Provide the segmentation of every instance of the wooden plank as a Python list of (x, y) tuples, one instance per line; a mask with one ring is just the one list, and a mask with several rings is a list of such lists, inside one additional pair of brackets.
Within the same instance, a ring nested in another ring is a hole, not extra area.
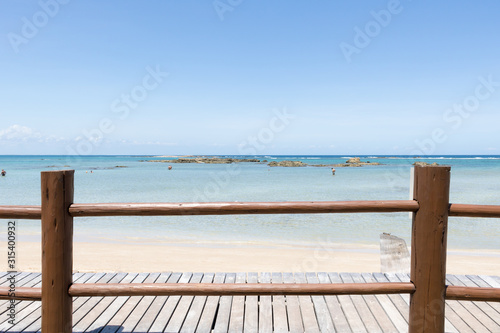
[[(349, 325), (337, 296), (333, 295), (328, 295), (324, 297), (326, 303), (336, 332), (346, 332), (350, 331)], [(331, 283), (330, 279), (327, 273), (323, 272), (317, 273), (319, 283)]]
[[(215, 333), (222, 332), (227, 332), (229, 327), (230, 313), (231, 312), (232, 296), (222, 296), (220, 299), (219, 307), (216, 320), (215, 325), (213, 332)], [(236, 273), (226, 273), (225, 283), (235, 283), (236, 277)]]
[(500, 279), (497, 277), (490, 276), (484, 275), (479, 275), (479, 277), (483, 280), (491, 287), (496, 288), (500, 288)]
[[(459, 332), (458, 328), (454, 326), (457, 325), (464, 329), (468, 329), (463, 326), (464, 322), (454, 311), (450, 309), (446, 314), (444, 322), (445, 332)], [(402, 273), (395, 273), (393, 279), (391, 274), (386, 274), (391, 282), (405, 282), (410, 281), (410, 275)], [(410, 295), (402, 294), (401, 296), (408, 301), (409, 306)]]
[[(90, 278), (83, 283), (105, 283), (112, 279), (116, 273), (107, 273), (109, 274), (101, 273), (88, 273), (91, 274)], [(92, 298), (89, 297), (75, 297), (77, 298), (73, 298), (73, 318), (75, 318), (75, 314), (79, 309), (82, 306), (88, 301)], [(75, 321), (72, 322), (75, 323)]]
[[(205, 306), (201, 315), (201, 317), (197, 327), (196, 332), (204, 333), (205, 332), (211, 332), (213, 324), (216, 317), (216, 314), (218, 307), (220, 296), (208, 296), (206, 300)], [(225, 273), (216, 273), (214, 279), (213, 283), (223, 283), (225, 279)]]
[[(169, 322), (165, 330), (167, 332), (179, 332), (184, 322), (188, 312), (190, 308), (194, 298), (194, 296), (182, 296)], [(203, 277), (203, 273), (194, 273), (190, 279), (189, 283), (200, 283)]]
[[(464, 302), (460, 301), (448, 300), (446, 303), (448, 307), (452, 309), (474, 332), (489, 332), (480, 321), (476, 319), (474, 315), (472, 315), (468, 308), (470, 309), (472, 304), (473, 308), (475, 306), (470, 302)], [(447, 284), (452, 284), (448, 278), (447, 280)]]
[[(245, 300), (245, 296), (234, 296), (232, 302), (230, 314), (229, 325), (229, 332), (237, 332), (242, 333), (244, 325)], [(239, 284), (246, 283), (246, 273), (238, 272), (236, 275), (235, 283)]]
[[(147, 311), (151, 305), (155, 297), (153, 296), (145, 296), (140, 299), (135, 307), (129, 315), (122, 325), (121, 330), (125, 332), (132, 332)], [(168, 275), (166, 276), (160, 273), (155, 273), (156, 277), (154, 281), (156, 283), (164, 283), (168, 279)]]
[(492, 277), (496, 280), (496, 284), (499, 285), (500, 285), (500, 276), (494, 276)]
[[(14, 276), (16, 287), (29, 287), (34, 286), (28, 282), (34, 279), (38, 279), (37, 282), (41, 280), (41, 275), (38, 273), (33, 273), (21, 272), (11, 273), (3, 272), (2, 277), (0, 280), (0, 286), (10, 286), (11, 282), (7, 280)], [(7, 312), (10, 305), (10, 300), (0, 300), (0, 316)], [(19, 299), (14, 302), (17, 311), (18, 307), (27, 304), (27, 302), (21, 302)], [(0, 317), (0, 322), (10, 320), (7, 316), (5, 317)]]
[[(311, 296), (298, 296), (301, 309), (303, 325), (306, 332), (320, 332), (316, 315), (313, 302), (312, 301)], [(306, 283), (306, 279), (304, 273), (294, 273), (295, 283)]]
[[(110, 325), (116, 325), (112, 327), (117, 329), (121, 323), (116, 326), (117, 324), (112, 321), (123, 306), (129, 299), (131, 297), (125, 296), (121, 296), (119, 297), (107, 297), (99, 303), (99, 307), (105, 307), (105, 309), (92, 323), (86, 330), (86, 332), (91, 332), (95, 330), (107, 327), (112, 331)], [(126, 281), (131, 279), (130, 283), (142, 283), (149, 275), (149, 273), (142, 273), (138, 274), (130, 273), (120, 283), (127, 283)]]
[[(16, 287), (41, 287), (41, 274), (37, 273), (33, 273), (26, 275), (24, 279), (16, 280)], [(4, 313), (8, 312), (8, 308), (10, 305), (10, 300), (0, 302), (0, 324), (10, 319), (6, 313), (4, 318)], [(27, 306), (33, 303), (32, 302), (26, 301), (14, 301), (15, 308), (17, 313)], [(39, 301), (36, 302), (41, 305)], [(4, 282), (7, 283), (7, 281)]]
[[(393, 332), (397, 333), (398, 331), (394, 325), (391, 319), (386, 312), (379, 302), (378, 298), (374, 295), (365, 295), (362, 296), (371, 312), (379, 325), (383, 332)], [(351, 273), (349, 275), (354, 283), (367, 283), (363, 278), (360, 273)]]
[[(89, 309), (93, 308), (93, 304), (96, 299), (88, 297), (78, 297), (73, 299), (73, 324), (77, 323), (83, 317), (88, 313)], [(78, 281), (85, 283), (106, 283), (110, 281), (117, 273), (89, 273), (84, 275), (84, 281)], [(74, 333), (75, 331), (73, 328), (72, 331)]]
[[(472, 281), (479, 287), (495, 287), (489, 284), (479, 276), (475, 275), (466, 275), (466, 277)], [(499, 322), (500, 320), (500, 303), (496, 302), (487, 302), (490, 306), (491, 307), (499, 313), (498, 318)], [(498, 316), (494, 316), (495, 319)]]
[[(363, 296), (359, 295), (350, 295), (351, 298), (357, 311), (363, 322), (366, 328), (370, 332), (382, 332), (382, 330), (373, 314), (371, 312)], [(352, 283), (353, 281), (351, 274), (347, 273), (340, 273), (340, 277), (344, 283)]]
[[(29, 316), (23, 319), (22, 327), (25, 327), (23, 331), (30, 332), (35, 332), (41, 330), (41, 302), (32, 302), (32, 306), (34, 310)], [(82, 283), (86, 283), (90, 279), (91, 279), (94, 273), (78, 273), (73, 275), (73, 280)]]
[[(461, 318), (457, 316), (455, 312), (451, 309), (447, 309), (446, 313), (445, 322), (445, 332), (454, 332), (458, 333), (459, 331), (457, 327), (463, 327), (464, 324), (466, 328), (467, 327)], [(390, 282), (404, 282), (409, 281), (409, 275), (400, 273), (395, 274), (389, 273), (384, 274)], [(401, 296), (405, 301), (409, 305), (410, 296), (406, 294), (401, 294)]]
[[(207, 296), (195, 296), (191, 306), (180, 331), (181, 332), (189, 333), (190, 332), (195, 332), (201, 317), (205, 304), (207, 300)], [(204, 273), (201, 282), (204, 283), (212, 283), (215, 275), (214, 273)]]
[[(301, 311), (298, 296), (293, 295), (289, 295), (285, 297), (288, 322), (290, 332), (304, 332), (304, 330)], [(283, 273), (283, 279), (284, 283), (295, 283), (295, 279), (292, 273)]]
[[(158, 315), (162, 308), (168, 297), (169, 296), (156, 296), (153, 300), (148, 308), (142, 317), (138, 321), (136, 326), (132, 332), (148, 332), (154, 321)], [(170, 283), (176, 283), (182, 274), (176, 272), (175, 276), (170, 272), (164, 272), (166, 273), (161, 273), (157, 281), (158, 283), (162, 283), (166, 281)]]
[[(103, 309), (101, 303), (105, 299), (102, 297), (94, 297), (89, 299), (86, 303), (73, 313), (73, 333), (83, 332), (91, 325), (95, 318), (95, 314), (100, 313), (106, 308)], [(113, 273), (108, 275), (108, 274), (98, 281), (99, 283), (103, 283), (106, 281), (110, 283), (118, 283), (122, 281), (127, 275), (126, 273)], [(112, 275), (110, 280), (109, 275)]]
[[(403, 275), (394, 273), (384, 273), (384, 275), (388, 281), (393, 283), (402, 282), (402, 279), (407, 280), (409, 281), (409, 277), (407, 275)], [(410, 302), (410, 295), (406, 294), (400, 294), (400, 295), (407, 305), (409, 306)], [(398, 277), (401, 276), (401, 279)]]
[[(87, 332), (99, 329), (107, 324), (114, 314), (121, 306), (126, 301), (126, 297), (121, 299), (114, 297), (103, 297), (93, 310), (86, 315), (84, 320), (77, 324), (77, 329), (83, 330), (83, 332)], [(118, 274), (116, 278), (118, 283), (139, 283), (145, 279), (147, 275), (145, 274), (130, 273), (123, 276)]]
[[(500, 314), (490, 305), (495, 302), (469, 302), (478, 308), (477, 312), (472, 314), (487, 328), (492, 332), (500, 332)], [(449, 276), (449, 281), (453, 283), (454, 285), (458, 285), (458, 281), (462, 285), (470, 287), (478, 287), (475, 283), (464, 275), (456, 275), (452, 276)]]
[[(360, 316), (352, 299), (350, 295), (341, 295), (337, 296), (347, 320), (353, 332), (368, 332), (363, 321)], [(329, 276), (332, 283), (343, 283), (342, 279), (338, 273), (329, 273)]]
[[(497, 331), (500, 325), (494, 319), (500, 320), (500, 313), (493, 306), (499, 304), (492, 302), (456, 302), (463, 307), (459, 308), (448, 306), (446, 312), (447, 318), (446, 322), (448, 322), (448, 316), (458, 326), (461, 332), (469, 332), (476, 331), (480, 332), (485, 331)], [(27, 308), (28, 309), (16, 313), (23, 316), (22, 320), (19, 321), (17, 326), (4, 329), (0, 329), (0, 331), (12, 332), (19, 332), (23, 330), (29, 332), (35, 332), (40, 329), (40, 302), (35, 302), (21, 301), (23, 309)], [(90, 304), (95, 304), (91, 311), (83, 317), (85, 321), (89, 318), (89, 323), (94, 321), (95, 317), (93, 317), (95, 312), (99, 318), (102, 311), (104, 313), (107, 307), (101, 304), (103, 301), (107, 306), (112, 302), (108, 301), (106, 304), (106, 300), (117, 298), (109, 297), (103, 298), (101, 302), (97, 302), (93, 303), (97, 298), (90, 299), (87, 297), (74, 298), (81, 305), (75, 311), (74, 316), (81, 316), (80, 312), (84, 311), (85, 308), (91, 308)], [(487, 287), (493, 287), (479, 276), (448, 275), (448, 283), (451, 285)], [(376, 295), (378, 296), (371, 296), (378, 299), (381, 307), (387, 312), (386, 308), (393, 308), (390, 310), (398, 315), (392, 316), (391, 314), (391, 319), (398, 318), (403, 322), (402, 315), (395, 305), (391, 305), (388, 299), (391, 297), (396, 297), (397, 302), (405, 304), (401, 295)], [(75, 282), (82, 283), (92, 283), (100, 279), (98, 282), (108, 282), (113, 283), (120, 282), (118, 277), (114, 277), (109, 281), (110, 274), (106, 275), (102, 274), (94, 274), (88, 273), (86, 274), (79, 274), (80, 279), (74, 278)], [(386, 275), (380, 274), (364, 274), (362, 275), (364, 282), (368, 283), (373, 282), (372, 278), (382, 281), (388, 281)], [(154, 303), (147, 303), (140, 302), (131, 313), (133, 313), (140, 307), (142, 312), (150, 313), (149, 312)], [(38, 276), (38, 281), (39, 283), (39, 274), (23, 274), (26, 283), (31, 279), (31, 283), (24, 284), (27, 286), (33, 286), (37, 280), (34, 278)], [(291, 306), (289, 298), (298, 300), (298, 296), (287, 296), (285, 299), (287, 311), (289, 317), (289, 321), (292, 323), (290, 315)], [(408, 280), (408, 274), (394, 274), (392, 280), (392, 281), (399, 282)], [(283, 275), (283, 279), (286, 283), (295, 282), (292, 274), (288, 273)], [(73, 332), (82, 332), (85, 330), (78, 327), (79, 323), (84, 322), (79, 320), (73, 329)], [(314, 274), (308, 274), (307, 278), (307, 282), (312, 283), (316, 283), (314, 279)], [(330, 277), (326, 274), (322, 273), (318, 275), (318, 281), (323, 283), (325, 276)], [(145, 315), (138, 319), (132, 320), (130, 314), (127, 320), (133, 323), (138, 322), (138, 320), (144, 320)], [(494, 285), (496, 284), (496, 277), (485, 277), (489, 282)], [(356, 274), (348, 274), (354, 282), (360, 282)], [(446, 332), (456, 332), (460, 331), (451, 325), (452, 329), (446, 328)], [(274, 282), (279, 281), (280, 274), (274, 274), (273, 278)], [(103, 323), (101, 325), (90, 329), (89, 331), (93, 331), (102, 329)], [(153, 318), (157, 318), (159, 311), (158, 306), (154, 314)], [(315, 308), (315, 312), (319, 313), (318, 306), (313, 301)], [(147, 326), (146, 328), (137, 332), (145, 332), (149, 331)], [(289, 329), (292, 333), (294, 331), (290, 323), (290, 325)], [(328, 307), (330, 306), (325, 296), (325, 302)], [(473, 319), (468, 318), (464, 313), (470, 315)], [(386, 302), (381, 301), (380, 298), (386, 298)], [(300, 318), (301, 314), (299, 309), (299, 315), (293, 316)], [(213, 313), (210, 322), (213, 322), (214, 315)], [(123, 326), (120, 328), (115, 327), (113, 328), (124, 330)], [(250, 281), (250, 276), (248, 282), (254, 283), (256, 281)], [(460, 316), (464, 316), (465, 320), (461, 319)], [(286, 279), (290, 279), (292, 276), (292, 280), (285, 281)], [(23, 307), (28, 302), (30, 305)], [(303, 328), (296, 331), (304, 331)], [(335, 322), (332, 316), (333, 323), (335, 326)], [(381, 280), (380, 276), (386, 278)], [(328, 296), (334, 298), (338, 298), (335, 296)], [(204, 308), (202, 316), (204, 315), (205, 310)], [(341, 331), (347, 331), (351, 329), (346, 330), (338, 330)], [(174, 281), (166, 281), (170, 283)], [(212, 281), (208, 281), (205, 283), (209, 283)], [(476, 325), (479, 321), (480, 325)], [(185, 331), (193, 331), (193, 329)], [(144, 303), (145, 307), (141, 306)], [(377, 320), (380, 317), (376, 316)], [(220, 283), (221, 281), (214, 281)], [(372, 307), (369, 309), (373, 311)], [(461, 323), (457, 321), (459, 319)], [(24, 315), (26, 312), (27, 316)]]
[[(289, 329), (287, 315), (285, 301), (285, 297), (280, 295), (276, 296), (272, 296), (272, 304), (273, 326), (274, 332), (288, 332)], [(271, 282), (274, 284), (279, 284), (283, 283), (283, 278), (282, 273), (271, 273)]]
[(40, 273), (20, 272), (13, 273), (7, 274), (5, 271), (5, 273), (1, 280), (1, 285), (5, 285), (6, 286), (10, 285), (10, 280), (7, 279), (9, 279), (13, 276), (15, 277), (16, 285), (17, 286), (21, 286), (25, 285), (30, 281), (36, 278), (38, 278), (42, 275)]
[(69, 206), (73, 203), (74, 187), (74, 170), (65, 170), (63, 171), (46, 171), (41, 173), (41, 196), (42, 210), (41, 214), (42, 236), (42, 329), (46, 332), (71, 333), (72, 327), (72, 297), (67, 293), (72, 281), (73, 257), (73, 218), (68, 211)]
[[(11, 281), (7, 280), (12, 275), (6, 272), (0, 272), (0, 286), (9, 286)], [(10, 302), (10, 300), (0, 300), (0, 315), (7, 311), (4, 307), (7, 307)], [(18, 272), (17, 272), (13, 274), (16, 279), (16, 283), (21, 283), (22, 283), (20, 279), (16, 278), (22, 273)]]
[(494, 288), (499, 288), (500, 286), (500, 276), (494, 276), (492, 277), (495, 281), (496, 279), (496, 285), (498, 285)]
[[(408, 324), (407, 320), (403, 317), (401, 313), (396, 307), (389, 296), (399, 296), (397, 295), (378, 295), (374, 296), (381, 306), (394, 326), (394, 332), (406, 332), (408, 329)], [(361, 281), (369, 283), (376, 282), (375, 278), (372, 274), (364, 273), (360, 276), (364, 279)], [(358, 282), (357, 276), (353, 279)], [(407, 310), (408, 313), (408, 307)]]
[[(17, 301), (16, 307), (15, 324), (13, 325), (8, 321), (10, 318), (6, 316), (1, 318), (6, 320), (0, 324), (0, 332), (19, 332), (27, 326), (28, 326), (36, 319), (32, 319), (33, 316), (36, 316), (36, 318), (40, 318), (41, 314), (41, 310), (40, 309), (41, 305), (41, 301)], [(30, 285), (34, 282), (33, 287), (41, 287), (41, 276), (28, 282), (26, 286)]]
[[(180, 300), (181, 296), (169, 296), (166, 300), (161, 310), (152, 325), (150, 329), (151, 332), (163, 332)], [(186, 272), (181, 275), (177, 282), (182, 283), (188, 283), (193, 275), (191, 272)], [(177, 273), (173, 273), (170, 278), (177, 277)]]
[[(127, 319), (132, 312), (143, 297), (139, 296), (140, 297), (129, 297), (125, 302), (115, 314), (108, 323), (101, 331), (101, 333), (111, 333), (118, 332), (123, 330), (123, 326), (126, 322)], [(160, 274), (158, 273), (150, 273), (144, 281), (144, 283), (154, 283)], [(128, 329), (129, 332), (134, 327)]]
[[(259, 332), (266, 333), (273, 332), (272, 305), (271, 296), (259, 296)], [(259, 279), (259, 283), (271, 283), (271, 274), (266, 272), (260, 274)]]
[(413, 213), (412, 226), (411, 253), (411, 279), (417, 290), (410, 295), (409, 333), (442, 333), (445, 329), (445, 284), (448, 216), (449, 204), (450, 166), (414, 166), (414, 188), (413, 199), (419, 202), (419, 209)]
[[(245, 304), (244, 333), (258, 333), (258, 296), (246, 296)], [(258, 273), (250, 272), (247, 276), (247, 283), (258, 283)]]
[[(403, 318), (405, 327), (409, 326), (408, 325), (409, 315), (409, 295), (404, 295), (408, 297), (406, 303), (401, 294), (398, 295), (395, 294), (391, 295), (387, 295), (390, 300), (399, 314)], [(378, 282), (391, 282), (387, 278), (383, 273), (373, 273), (373, 278)], [(400, 327), (397, 324), (396, 327)]]
[[(327, 305), (324, 296), (312, 296), (312, 301), (314, 305), (317, 319), (321, 332), (334, 332), (335, 328)], [(306, 273), (306, 278), (308, 283), (312, 283), (316, 284), (319, 283), (319, 279), (315, 273)]]

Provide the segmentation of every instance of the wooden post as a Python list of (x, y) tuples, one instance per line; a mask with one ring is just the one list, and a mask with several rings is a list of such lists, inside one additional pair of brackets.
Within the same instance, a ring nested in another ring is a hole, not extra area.
[(449, 202), (450, 166), (415, 166), (414, 181), (414, 199), (419, 202), (419, 210), (413, 214), (412, 228), (411, 255), (411, 280), (414, 284), (416, 289), (410, 298), (409, 333), (423, 332), (428, 333), (435, 332), (444, 333), (445, 296), (446, 288), (445, 282), (446, 266), (447, 230)]
[(73, 203), (74, 185), (74, 170), (41, 172), (42, 208), (41, 217), (42, 225), (42, 332), (72, 333), (72, 297), (67, 293), (72, 282), (73, 250), (73, 219), (69, 214), (69, 206)]

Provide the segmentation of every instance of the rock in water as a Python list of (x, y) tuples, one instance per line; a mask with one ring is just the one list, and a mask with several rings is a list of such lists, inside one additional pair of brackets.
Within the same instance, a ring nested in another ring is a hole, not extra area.
[(440, 165), (436, 162), (435, 162), (431, 164), (430, 164), (426, 162), (418, 161), (413, 163), (414, 166), (429, 166), (427, 165), (435, 166)]
[(285, 160), (283, 161), (278, 162), (274, 161), (269, 163), (268, 166), (273, 167), (303, 167), (307, 166), (307, 164), (300, 161), (291, 161)]
[(344, 163), (339, 164), (335, 164), (332, 166), (339, 167), (357, 167), (366, 166), (371, 165), (369, 166), (377, 165), (381, 165), (380, 163), (376, 162), (372, 163), (369, 161), (361, 161), (359, 157), (353, 157), (355, 158), (350, 158)]
[(352, 164), (350, 163), (354, 164), (358, 164), (361, 163), (360, 159), (359, 157), (356, 157), (348, 159), (345, 163)]
[(383, 273), (410, 273), (410, 254), (407, 247), (405, 240), (393, 235), (386, 233), (380, 234), (380, 249), (381, 271)]

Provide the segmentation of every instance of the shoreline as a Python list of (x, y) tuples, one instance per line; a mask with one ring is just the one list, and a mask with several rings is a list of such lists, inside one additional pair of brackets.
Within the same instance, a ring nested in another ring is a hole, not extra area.
[[(74, 241), (74, 271), (83, 272), (160, 272), (164, 271), (199, 272), (286, 272), (348, 272), (352, 273), (371, 272), (380, 272), (380, 262), (379, 247), (374, 245), (344, 244), (334, 244), (330, 246), (320, 245), (316, 247), (264, 246), (227, 244), (220, 246), (193, 243), (173, 244), (96, 243)], [(500, 275), (500, 250), (475, 250), (449, 249), (447, 259), (447, 274)], [(41, 243), (36, 241), (30, 242), (18, 242), (17, 248), (16, 269), (20, 271), (41, 272)], [(2, 257), (1, 271), (8, 271), (6, 250)], [(7, 242), (0, 242), (0, 246), (7, 248)]]

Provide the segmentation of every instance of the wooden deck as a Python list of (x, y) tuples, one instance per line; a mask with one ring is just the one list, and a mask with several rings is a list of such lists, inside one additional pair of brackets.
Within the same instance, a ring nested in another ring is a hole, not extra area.
[[(105, 297), (78, 297), (73, 299), (73, 332), (120, 332), (305, 332), (408, 332), (409, 295), (353, 295), (349, 296), (211, 296)], [(231, 283), (260, 282), (283, 283), (309, 283), (390, 282), (409, 281), (409, 276), (401, 274), (362, 273), (176, 273), (74, 273), (74, 281), (80, 283), (174, 283), (181, 282)], [(500, 303), (487, 302), (446, 301), (446, 332), (500, 332)], [(0, 301), (0, 332), (41, 332), (41, 302), (18, 301), (16, 307), (16, 322), (14, 326), (8, 323), (7, 311), (8, 301)], [(488, 287), (500, 287), (500, 277), (469, 275), (447, 275), (447, 284), (452, 285)], [(18, 287), (39, 287), (41, 283), (41, 273), (18, 273), (16, 277)], [(0, 284), (7, 285), (7, 272), (0, 274)]]

